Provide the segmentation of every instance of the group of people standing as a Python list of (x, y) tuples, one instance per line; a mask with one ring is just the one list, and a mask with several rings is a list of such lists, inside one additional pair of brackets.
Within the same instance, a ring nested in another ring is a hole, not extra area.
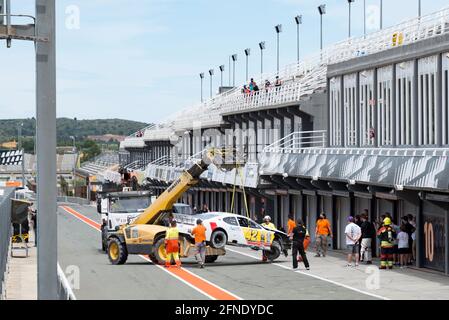
[[(244, 85), (242, 89), (242, 93), (246, 95), (255, 94), (257, 94), (260, 90), (259, 86), (258, 85), (254, 80), (252, 77), (251, 80), (249, 84), (248, 85)], [(274, 84), (275, 88), (278, 88), (282, 86), (282, 82), (279, 77), (280, 76), (276, 76), (276, 79)], [(267, 79), (265, 82), (264, 86), (265, 88), (265, 92), (269, 92), (268, 91), (272, 86), (271, 82)]]
[(348, 217), (348, 223), (345, 230), (346, 239), (346, 243), (348, 251), (348, 267), (352, 267), (352, 260), (355, 259), (355, 266), (358, 266), (360, 261), (364, 261), (368, 264), (372, 264), (372, 245), (376, 238), (379, 240), (381, 258), (380, 265), (380, 269), (392, 269), (394, 265), (404, 268), (408, 265), (412, 264), (415, 256), (413, 252), (415, 238), (416, 224), (412, 215), (403, 216), (400, 227), (393, 222), (391, 214), (387, 213), (382, 215), (380, 220), (377, 224), (377, 230), (374, 223), (368, 221), (368, 210), (365, 210), (363, 214), (355, 217)]
[[(381, 254), (380, 269), (392, 269), (394, 265), (404, 268), (408, 265), (412, 264), (415, 258), (415, 241), (416, 223), (413, 215), (407, 215), (402, 217), (400, 226), (394, 224), (391, 214), (387, 213), (381, 216), (381, 220), (375, 223), (369, 221), (369, 212), (365, 209), (361, 215), (349, 216), (347, 220), (347, 224), (345, 228), (345, 235), (347, 250), (347, 266), (352, 267), (354, 261), (354, 266), (358, 268), (360, 261), (371, 266), (373, 257), (372, 253), (373, 243), (378, 238)], [(303, 261), (307, 269), (309, 269), (309, 263), (305, 253), (310, 242), (310, 237), (306, 228), (302, 220), (294, 221), (293, 215), (290, 215), (288, 222), (288, 234), (292, 240), (292, 250), (293, 268), (296, 269), (298, 265), (298, 261)], [(328, 248), (328, 239), (334, 238), (330, 222), (327, 218), (325, 213), (321, 213), (316, 223), (315, 237), (316, 253), (315, 257), (326, 257)], [(296, 258), (300, 255), (299, 259)]]

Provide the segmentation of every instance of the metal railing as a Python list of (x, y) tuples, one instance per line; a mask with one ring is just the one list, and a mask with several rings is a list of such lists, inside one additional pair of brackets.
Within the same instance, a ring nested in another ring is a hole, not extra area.
[(146, 127), (139, 130), (135, 132), (127, 137), (128, 138), (138, 137), (139, 132), (140, 133), (143, 133), (147, 130), (151, 130), (152, 129), (157, 125), (155, 124), (151, 124), (147, 126)]
[(301, 153), (304, 149), (321, 148), (325, 148), (327, 141), (327, 131), (323, 130), (318, 131), (304, 131), (296, 132), (292, 133), (268, 146), (264, 148), (263, 152), (268, 153)]
[(57, 267), (58, 285), (58, 294), (59, 300), (76, 300), (76, 298), (70, 285), (62, 269), (58, 263)]
[(10, 247), (10, 242), (12, 234), (11, 215), (11, 198), (13, 197), (14, 189), (9, 188), (1, 189), (0, 187), (0, 300), (5, 294), (5, 278), (7, 270), (7, 264), (10, 254), (9, 255)]
[(57, 198), (57, 202), (60, 203), (70, 203), (80, 205), (89, 205), (90, 203), (91, 202), (86, 199), (76, 197), (62, 196), (58, 196)]

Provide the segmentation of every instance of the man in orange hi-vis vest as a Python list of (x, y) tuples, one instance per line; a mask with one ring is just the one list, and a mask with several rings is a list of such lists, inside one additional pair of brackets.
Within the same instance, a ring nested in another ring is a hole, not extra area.
[(181, 266), (181, 262), (179, 258), (179, 229), (178, 231), (176, 220), (172, 220), (170, 224), (170, 226), (166, 233), (165, 240), (166, 260), (165, 267), (170, 267), (172, 258), (174, 259), (177, 267), (180, 268)]

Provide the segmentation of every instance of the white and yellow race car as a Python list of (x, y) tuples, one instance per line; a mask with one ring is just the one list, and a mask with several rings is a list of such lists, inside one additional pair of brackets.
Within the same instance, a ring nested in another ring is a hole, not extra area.
[(227, 245), (231, 245), (243, 247), (249, 247), (254, 250), (263, 250), (268, 259), (272, 261), (278, 258), (283, 252), (287, 257), (287, 251), (291, 246), (288, 236), (283, 232), (276, 230), (267, 229), (247, 217), (230, 213), (215, 212), (192, 215), (174, 214), (180, 234), (190, 235), (190, 230), (194, 228), (198, 219), (202, 220), (206, 230), (207, 245), (219, 249), (223, 248)]

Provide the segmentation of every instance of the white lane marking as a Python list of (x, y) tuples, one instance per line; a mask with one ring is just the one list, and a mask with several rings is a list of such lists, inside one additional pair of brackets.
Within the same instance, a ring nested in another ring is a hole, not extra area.
[[(308, 272), (298, 271), (296, 271), (289, 267), (282, 265), (278, 263), (274, 263), (270, 264), (273, 265), (298, 273), (323, 281), (328, 282), (341, 287), (360, 293), (377, 298), (383, 300), (392, 300), (388, 298), (358, 289), (338, 282), (328, 279), (312, 274)], [(253, 258), (259, 260), (260, 258), (247, 253), (239, 252), (239, 251), (227, 248), (226, 250), (239, 254)]]
[[(195, 290), (209, 298), (209, 299), (216, 300), (216, 299), (205, 292), (186, 281), (175, 274), (170, 272), (170, 271), (159, 265), (155, 264), (148, 258), (142, 255), (139, 255), (139, 257), (150, 263), (184, 283)], [(243, 300), (242, 298), (226, 290), (195, 274), (190, 271), (183, 268), (184, 271), (194, 276), (224, 292), (225, 292), (230, 295), (233, 296), (239, 300)], [(81, 221), (95, 230), (99, 232), (101, 232), (102, 231), (87, 222), (77, 217), (62, 207), (59, 207), (68, 213), (72, 215), (71, 216), (76, 218)], [(87, 217), (84, 217), (87, 219), (93, 222), (95, 222), (92, 220)], [(77, 210), (72, 209), (75, 211)]]

